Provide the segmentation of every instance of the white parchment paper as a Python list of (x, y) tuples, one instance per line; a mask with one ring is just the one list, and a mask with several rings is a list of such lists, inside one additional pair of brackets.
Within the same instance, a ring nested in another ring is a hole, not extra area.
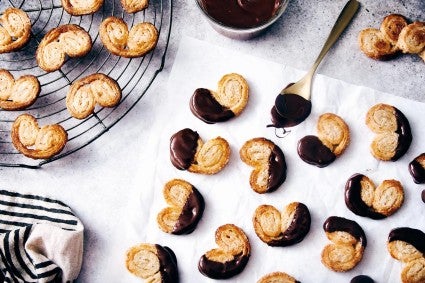
[[(183, 37), (168, 83), (168, 93), (150, 94), (158, 96), (155, 117), (151, 117), (156, 131), (149, 141), (145, 141), (141, 149), (143, 163), (137, 179), (140, 187), (140, 197), (131, 204), (131, 222), (133, 235), (129, 241), (129, 245), (145, 242), (162, 244), (171, 247), (177, 256), (181, 282), (214, 282), (199, 272), (197, 266), (199, 258), (208, 250), (216, 247), (214, 236), (215, 231), (221, 224), (232, 223), (242, 228), (248, 236), (252, 247), (251, 257), (245, 269), (241, 274), (225, 281), (230, 282), (255, 282), (262, 276), (273, 271), (284, 271), (302, 282), (349, 282), (354, 275), (367, 274), (377, 282), (399, 282), (402, 264), (391, 257), (386, 248), (387, 237), (391, 229), (404, 226), (425, 230), (425, 206), (420, 195), (425, 186), (416, 185), (409, 174), (407, 167), (410, 161), (425, 150), (425, 128), (423, 124), (425, 104), (382, 93), (366, 87), (351, 85), (341, 81), (319, 75), (314, 80), (312, 99), (312, 113), (304, 123), (292, 129), (289, 135), (282, 139), (276, 137), (273, 128), (265, 128), (270, 122), (270, 111), (276, 96), (285, 85), (301, 78), (304, 72), (285, 66), (222, 48), (191, 38)], [(204, 141), (219, 136), (228, 140), (232, 151), (229, 163), (220, 173), (211, 176), (201, 175), (175, 169), (169, 160), (169, 141), (172, 134), (186, 127), (196, 130)], [(250, 89), (249, 103), (241, 115), (228, 122), (209, 125), (196, 118), (189, 109), (189, 99), (196, 88), (216, 89), (217, 83), (223, 75), (235, 71), (247, 79)], [(386, 179), (397, 179), (403, 184), (405, 192), (405, 202), (398, 212), (384, 220), (374, 220), (354, 215), (346, 206), (344, 200), (344, 187), (347, 180), (353, 173), (362, 173), (372, 179), (377, 185)], [(295, 201), (302, 202), (308, 206), (312, 217), (311, 231), (302, 242), (290, 247), (269, 247), (256, 236), (252, 223), (253, 211), (261, 204), (273, 205), (280, 210), (289, 203)], [(374, 135), (366, 126), (364, 121), (367, 110), (377, 103), (387, 103), (395, 106), (403, 112), (411, 123), (413, 142), (407, 154), (396, 162), (378, 162), (369, 152), (369, 145)], [(174, 178), (182, 178), (193, 184), (205, 198), (206, 205), (204, 214), (197, 228), (192, 234), (178, 236), (166, 234), (159, 229), (156, 222), (157, 213), (166, 206), (162, 193), (164, 184)], [(323, 223), (331, 215), (341, 216), (356, 221), (365, 231), (368, 243), (362, 260), (351, 272), (339, 273), (328, 270), (321, 262), (321, 251), (328, 242), (322, 227)], [(318, 116), (326, 112), (332, 112), (343, 118), (350, 127), (351, 143), (344, 154), (326, 168), (320, 168), (304, 163), (297, 155), (296, 146), (299, 139), (309, 134), (316, 134), (316, 124)], [(239, 150), (245, 141), (255, 137), (265, 137), (275, 142), (284, 152), (288, 168), (286, 181), (276, 192), (262, 195), (256, 193), (249, 187), (249, 176), (252, 169), (239, 159)], [(139, 279), (126, 272), (122, 282), (139, 282)], [(380, 80), (378, 72), (375, 79)]]

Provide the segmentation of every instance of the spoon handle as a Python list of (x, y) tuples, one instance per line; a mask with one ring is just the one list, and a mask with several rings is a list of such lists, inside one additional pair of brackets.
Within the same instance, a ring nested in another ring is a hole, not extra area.
[(354, 16), (358, 9), (360, 5), (358, 1), (354, 0), (349, 0), (346, 4), (343, 9), (335, 23), (321, 51), (309, 72), (314, 73), (318, 66), (329, 50), (337, 40), (341, 34), (345, 29), (348, 25)]

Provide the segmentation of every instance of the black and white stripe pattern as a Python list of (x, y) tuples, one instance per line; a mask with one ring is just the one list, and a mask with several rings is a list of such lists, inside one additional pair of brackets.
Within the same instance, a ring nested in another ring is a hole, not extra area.
[(81, 222), (73, 213), (69, 207), (59, 201), (29, 194), (21, 194), (0, 189), (0, 282), (65, 282), (75, 280), (81, 267), (83, 238), (83, 226)]

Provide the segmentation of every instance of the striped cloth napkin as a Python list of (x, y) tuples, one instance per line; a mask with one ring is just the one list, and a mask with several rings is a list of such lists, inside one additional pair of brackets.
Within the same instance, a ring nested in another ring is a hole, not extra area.
[(69, 207), (59, 201), (29, 194), (21, 194), (0, 189), (0, 282), (70, 282), (76, 279), (81, 269), (83, 250), (83, 224), (73, 213)]

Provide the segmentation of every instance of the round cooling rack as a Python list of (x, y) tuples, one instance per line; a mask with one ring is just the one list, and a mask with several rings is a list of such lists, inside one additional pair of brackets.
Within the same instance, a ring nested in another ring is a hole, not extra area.
[[(0, 14), (8, 7), (15, 7), (23, 10), (30, 16), (32, 27), (30, 40), (25, 47), (15, 52), (0, 54), (0, 68), (9, 70), (16, 79), (22, 75), (31, 74), (37, 76), (41, 86), (41, 92), (36, 102), (27, 109), (19, 111), (8, 111), (0, 110), (0, 166), (11, 167), (39, 168), (43, 165), (67, 156), (90, 144), (106, 132), (126, 115), (143, 96), (163, 67), (170, 36), (172, 17), (172, 0), (149, 0), (149, 6), (146, 10), (133, 14), (128, 14), (123, 10), (119, 0), (110, 1), (106, 0), (100, 10), (93, 15), (71, 16), (63, 9), (60, 0), (0, 0)], [(44, 160), (33, 160), (24, 156), (15, 149), (11, 141), (10, 131), (14, 120), (23, 113), (32, 114), (38, 121), (40, 126), (56, 123), (62, 125), (68, 133), (68, 141), (62, 152), (52, 158)], [(104, 47), (97, 32), (102, 20), (112, 15), (123, 19), (130, 27), (141, 22), (149, 22), (155, 25), (159, 32), (159, 38), (156, 48), (143, 57), (130, 59), (112, 55)], [(93, 43), (92, 50), (86, 56), (79, 58), (68, 58), (60, 70), (50, 73), (45, 72), (37, 66), (35, 55), (38, 44), (49, 30), (68, 23), (76, 24), (85, 29), (91, 36)], [(105, 108), (97, 107), (92, 115), (83, 120), (79, 120), (70, 116), (65, 105), (66, 94), (70, 85), (76, 80), (94, 73), (104, 73), (116, 80), (122, 89), (122, 98), (119, 104), (113, 108)]]

